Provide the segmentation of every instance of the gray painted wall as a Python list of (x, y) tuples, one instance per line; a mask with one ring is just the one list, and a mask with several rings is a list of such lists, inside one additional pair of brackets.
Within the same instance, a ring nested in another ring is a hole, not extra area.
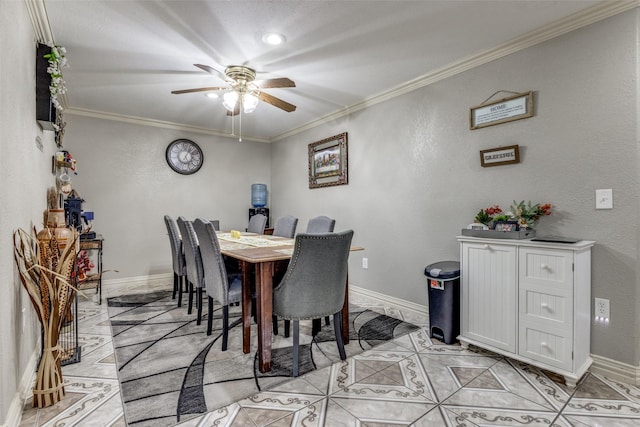
[[(51, 159), (55, 149), (52, 132), (42, 132), (35, 119), (35, 56), (36, 48), (33, 31), (24, 2), (9, 2), (1, 1), (0, 6), (0, 86), (0, 144), (3, 154), (0, 158), (0, 193), (3, 201), (0, 205), (0, 285), (2, 292), (0, 299), (0, 424), (4, 424), (10, 409), (20, 411), (23, 405), (18, 392), (30, 392), (19, 388), (25, 377), (30, 379), (36, 362), (40, 327), (30, 301), (19, 280), (13, 257), (12, 233), (19, 227), (29, 231), (35, 226), (42, 227), (43, 212), (46, 208), (46, 189), (56, 184), (51, 171)], [(40, 137), (43, 146), (42, 151), (35, 145), (36, 137)]]
[[(367, 249), (351, 256), (350, 279), (354, 285), (423, 305), (427, 303), (423, 269), (427, 263), (459, 257), (455, 237), (479, 209), (496, 203), (507, 208), (513, 199), (553, 203), (555, 214), (540, 221), (539, 232), (575, 236), (598, 241), (593, 252), (593, 295), (611, 299), (611, 325), (592, 327), (592, 353), (632, 365), (639, 366), (638, 227), (638, 50), (639, 17), (637, 9), (464, 73), (271, 145), (202, 135), (168, 129), (69, 115), (65, 146), (78, 161), (78, 176), (73, 178), (74, 187), (86, 201), (85, 209), (96, 211), (95, 229), (106, 235), (105, 267), (110, 270), (105, 279), (136, 277), (171, 271), (170, 254), (161, 215), (219, 218), (223, 228), (244, 228), (250, 200), (250, 183), (267, 182), (273, 217), (290, 213), (299, 216), (302, 230), (309, 218), (322, 213), (337, 218), (336, 230), (355, 229), (354, 243)], [(18, 283), (12, 257), (10, 235), (16, 227), (40, 226), (47, 188), (54, 184), (49, 165), (54, 149), (50, 132), (41, 132), (34, 121), (33, 88), (33, 34), (24, 2), (0, 2), (0, 75), (3, 95), (0, 99), (0, 132), (2, 183), (0, 273), (2, 282), (13, 290), (0, 299), (0, 421), (5, 420), (11, 403), (16, 401), (19, 384), (36, 346), (38, 327), (29, 302)], [(345, 131), (349, 133), (350, 185), (310, 190), (307, 184), (307, 144)], [(498, 90), (536, 91), (536, 114), (533, 118), (475, 131), (468, 131), (468, 109)], [(206, 154), (203, 169), (191, 178), (177, 175), (165, 165), (164, 149), (175, 138), (189, 138), (199, 143)], [(479, 150), (519, 143), (522, 163), (485, 169), (479, 165)], [(614, 210), (594, 210), (594, 189), (613, 188)], [(44, 151), (35, 148), (35, 136), (43, 138)], [(369, 270), (361, 270), (361, 257), (369, 257)]]
[[(251, 183), (270, 183), (270, 145), (172, 130), (69, 115), (64, 145), (78, 162), (78, 175), (72, 178), (72, 186), (85, 201), (82, 209), (96, 213), (93, 228), (105, 237), (103, 261), (106, 269), (119, 270), (106, 273), (105, 280), (150, 275), (171, 271), (170, 248), (163, 217), (166, 213), (175, 218), (181, 215), (189, 219), (200, 217), (219, 220), (222, 228), (244, 230), (248, 222), (248, 210), (251, 205)], [(203, 167), (195, 174), (186, 176), (173, 172), (166, 163), (165, 152), (168, 144), (178, 138), (191, 139), (202, 148), (204, 157)]]
[[(477, 68), (354, 114), (350, 117), (274, 144), (272, 155), (273, 214), (291, 213), (299, 216), (302, 223), (317, 213), (337, 217), (336, 229), (355, 229), (354, 242), (367, 250), (350, 254), (350, 281), (355, 285), (412, 302), (427, 304), (424, 268), (429, 263), (449, 259), (460, 260), (456, 237), (480, 209), (495, 204), (508, 209), (513, 199), (554, 204), (554, 215), (540, 219), (538, 233), (574, 236), (597, 241), (592, 258), (593, 296), (611, 299), (611, 325), (592, 327), (592, 353), (638, 366), (638, 163), (637, 54), (638, 12), (634, 10)], [(309, 190), (307, 184), (307, 144), (345, 131), (349, 132), (349, 185)], [(475, 131), (469, 130), (468, 111), (498, 90), (535, 91), (535, 117)], [(515, 144), (521, 147), (521, 164), (487, 168), (480, 167), (479, 150)], [(595, 189), (613, 188), (614, 210), (595, 210)], [(369, 269), (362, 270), (361, 257), (368, 257)]]

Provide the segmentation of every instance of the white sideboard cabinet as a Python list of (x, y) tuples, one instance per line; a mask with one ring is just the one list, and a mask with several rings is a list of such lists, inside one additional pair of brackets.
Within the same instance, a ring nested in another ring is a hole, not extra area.
[(461, 274), (461, 332), (458, 338), (463, 346), (474, 345), (510, 357), (564, 376), (566, 384), (573, 387), (591, 365), (590, 347), (591, 251), (594, 241), (582, 241), (571, 244), (509, 239), (489, 239), (465, 236), (457, 236), (460, 246)]

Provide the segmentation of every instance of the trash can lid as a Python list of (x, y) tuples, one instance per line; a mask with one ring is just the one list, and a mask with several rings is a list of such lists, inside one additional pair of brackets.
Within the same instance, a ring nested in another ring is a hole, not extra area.
[(440, 262), (434, 263), (427, 266), (424, 273), (427, 277), (435, 279), (449, 279), (458, 277), (460, 274), (460, 263), (457, 261), (442, 261)]

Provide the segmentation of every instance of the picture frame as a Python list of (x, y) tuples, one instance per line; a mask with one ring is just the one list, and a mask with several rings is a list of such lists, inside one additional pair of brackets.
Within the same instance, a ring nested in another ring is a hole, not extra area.
[(348, 184), (348, 134), (346, 132), (312, 143), (308, 144), (308, 176), (310, 189), (332, 186)]
[(510, 232), (511, 231), (518, 231), (519, 229), (519, 225), (518, 221), (496, 221), (493, 226), (493, 229), (496, 231)]
[(480, 152), (481, 167), (485, 167), (498, 166), (502, 165), (520, 163), (519, 146), (517, 145), (511, 145), (513, 146), (508, 146), (482, 150)]
[(474, 130), (522, 119), (528, 118), (534, 116), (533, 107), (533, 91), (527, 91), (529, 92), (519, 93), (512, 96), (495, 101), (485, 103), (470, 108), (470, 130)]

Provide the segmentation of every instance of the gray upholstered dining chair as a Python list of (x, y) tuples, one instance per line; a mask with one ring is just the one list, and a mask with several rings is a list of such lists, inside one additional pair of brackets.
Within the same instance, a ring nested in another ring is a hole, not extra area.
[(341, 329), (341, 313), (345, 298), (349, 254), (353, 231), (349, 230), (344, 232), (334, 233), (312, 234), (301, 233), (296, 236), (293, 254), (286, 272), (282, 280), (273, 290), (273, 312), (276, 316), (293, 321), (293, 377), (298, 376), (299, 334), (299, 320), (321, 318), (325, 316), (333, 315), (335, 336), (341, 360), (346, 359)]
[(172, 298), (176, 299), (176, 292), (178, 295), (178, 307), (181, 307), (183, 287), (187, 273), (186, 268), (186, 264), (180, 234), (176, 223), (174, 219), (168, 215), (164, 215), (164, 220), (167, 230), (171, 246), (173, 273), (173, 293)]
[(177, 218), (177, 222), (182, 238), (186, 264), (187, 275), (186, 275), (189, 293), (188, 310), (188, 314), (192, 314), (194, 289), (197, 295), (196, 301), (197, 313), (197, 324), (200, 325), (202, 313), (202, 295), (204, 283), (204, 275), (202, 261), (198, 242), (192, 222), (181, 216)]
[(274, 226), (273, 235), (282, 237), (293, 238), (295, 234), (297, 226), (298, 219), (290, 215), (288, 215), (278, 218)]
[[(212, 334), (213, 307), (215, 300), (222, 306), (222, 351), (226, 351), (227, 347), (229, 324), (229, 304), (241, 301), (242, 297), (242, 282), (239, 274), (228, 275), (224, 260), (222, 255), (214, 226), (211, 222), (197, 218), (193, 224), (198, 239), (204, 272), (204, 282), (208, 300), (207, 336)], [(237, 323), (243, 319), (239, 319)]]
[(313, 234), (320, 233), (333, 232), (335, 225), (335, 219), (330, 218), (326, 216), (321, 215), (310, 219), (307, 224), (306, 233)]
[(263, 234), (266, 226), (267, 218), (265, 215), (260, 214), (256, 214), (251, 217), (248, 224), (247, 231), (252, 233)]

